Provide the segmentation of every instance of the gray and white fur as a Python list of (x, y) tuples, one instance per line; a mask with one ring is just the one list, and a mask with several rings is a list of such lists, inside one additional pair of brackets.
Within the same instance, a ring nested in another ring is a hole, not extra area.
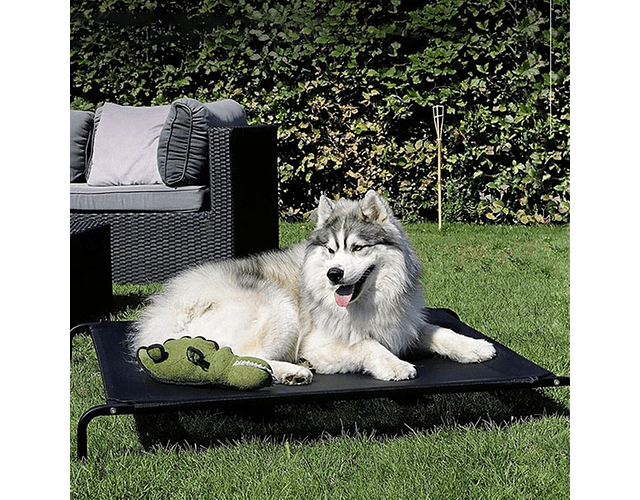
[(415, 366), (400, 358), (411, 353), (431, 351), (462, 363), (481, 362), (492, 358), (496, 351), (491, 343), (462, 336), (450, 330), (426, 323), (421, 312), (424, 302), (418, 281), (421, 271), (420, 261), (386, 201), (374, 191), (369, 191), (361, 201), (341, 200), (333, 202), (322, 195), (317, 210), (318, 221), (314, 231), (304, 243), (242, 259), (208, 263), (184, 272), (169, 282), (145, 310), (130, 339), (132, 349), (184, 336), (201, 336), (231, 348), (235, 354), (259, 357), (269, 362), (279, 383), (295, 385), (311, 383), (313, 376), (309, 363), (317, 373), (365, 372), (380, 380), (404, 380), (417, 377)]

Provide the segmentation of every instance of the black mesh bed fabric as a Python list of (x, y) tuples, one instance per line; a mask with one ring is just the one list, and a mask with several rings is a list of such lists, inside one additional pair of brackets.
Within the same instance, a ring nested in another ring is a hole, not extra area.
[(449, 309), (425, 309), (424, 314), (430, 323), (449, 328), (468, 337), (488, 339), (496, 346), (497, 356), (488, 362), (473, 364), (461, 364), (433, 355), (418, 359), (411, 359), (418, 371), (418, 377), (412, 380), (390, 382), (377, 380), (362, 374), (315, 375), (312, 384), (303, 386), (276, 385), (256, 391), (239, 391), (204, 387), (171, 385), (157, 382), (140, 370), (127, 351), (124, 341), (131, 322), (104, 322), (81, 325), (72, 330), (72, 334), (85, 330), (90, 332), (98, 358), (105, 391), (105, 403), (87, 410), (78, 424), (78, 457), (87, 457), (87, 425), (96, 416), (210, 408), (235, 404), (265, 405), (330, 400), (388, 397), (395, 398), (437, 393), (477, 391), (511, 388), (558, 386), (569, 385), (569, 378), (555, 375), (465, 324)]

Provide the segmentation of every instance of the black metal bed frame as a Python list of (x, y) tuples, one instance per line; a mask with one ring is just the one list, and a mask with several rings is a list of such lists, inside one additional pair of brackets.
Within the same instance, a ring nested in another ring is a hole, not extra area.
[(124, 340), (131, 322), (107, 322), (78, 325), (71, 332), (71, 336), (82, 333), (90, 333), (98, 358), (105, 395), (105, 403), (89, 408), (81, 417), (77, 426), (77, 458), (87, 458), (87, 427), (93, 419), (100, 416), (132, 415), (243, 406), (264, 407), (280, 404), (295, 404), (324, 401), (382, 398), (414, 398), (421, 395), (546, 387), (569, 386), (569, 377), (556, 375), (463, 323), (454, 312), (446, 309), (425, 309), (424, 316), (431, 323), (446, 327), (469, 337), (487, 339), (495, 345), (497, 352), (496, 358), (483, 363), (461, 364), (434, 355), (412, 360), (418, 371), (418, 379), (386, 382), (361, 374), (315, 375), (312, 384), (304, 386), (289, 386), (277, 385), (255, 391), (240, 391), (207, 387), (164, 384), (153, 379), (137, 365), (128, 351)]

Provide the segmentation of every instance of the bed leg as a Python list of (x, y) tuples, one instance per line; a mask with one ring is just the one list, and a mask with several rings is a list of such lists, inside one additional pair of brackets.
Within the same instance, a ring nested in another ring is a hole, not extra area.
[(83, 414), (78, 423), (77, 430), (77, 455), (78, 459), (85, 459), (88, 453), (87, 448), (87, 428), (90, 421), (94, 418), (100, 416), (126, 414), (131, 413), (131, 408), (127, 412), (124, 406), (116, 405), (99, 405), (89, 409)]

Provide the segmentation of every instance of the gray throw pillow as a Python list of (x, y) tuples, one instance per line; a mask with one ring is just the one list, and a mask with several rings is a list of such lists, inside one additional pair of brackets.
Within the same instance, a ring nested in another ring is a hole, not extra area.
[(204, 104), (194, 99), (184, 98), (173, 102), (160, 136), (158, 147), (158, 167), (160, 176), (165, 184), (172, 187), (188, 185), (202, 185), (207, 184), (208, 168), (208, 146), (207, 129), (211, 127), (242, 126), (247, 124), (245, 112), (241, 105), (230, 99)]
[(88, 111), (70, 110), (70, 183), (85, 182), (85, 177), (84, 173), (90, 157), (91, 142), (94, 120), (94, 111)]
[(158, 174), (157, 151), (159, 137), (169, 112), (170, 106), (140, 107), (124, 106), (108, 103), (96, 111), (93, 155), (87, 180), (88, 185), (95, 186), (120, 185), (138, 185), (161, 184), (162, 180)]

